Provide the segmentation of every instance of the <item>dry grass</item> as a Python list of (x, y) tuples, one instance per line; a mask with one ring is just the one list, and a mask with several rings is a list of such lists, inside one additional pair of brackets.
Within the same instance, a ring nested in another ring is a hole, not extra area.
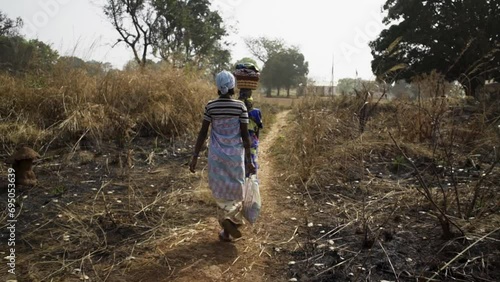
[(3, 124), (0, 128), (4, 150), (10, 151), (13, 146), (23, 143), (38, 149), (51, 145), (58, 146), (74, 143), (84, 139), (98, 145), (102, 142), (115, 141), (122, 146), (138, 135), (169, 137), (192, 133), (199, 128), (200, 113), (208, 100), (214, 97), (215, 87), (200, 75), (167, 68), (156, 70), (148, 69), (144, 71), (111, 72), (102, 77), (93, 77), (82, 71), (69, 68), (58, 64), (54, 71), (39, 77), (30, 76), (22, 77), (14, 77), (4, 74), (0, 74), (0, 120)]
[[(22, 223), (17, 226), (16, 269), (18, 281), (70, 281), (74, 280), (93, 281), (144, 281), (145, 271), (143, 265), (157, 265), (167, 276), (177, 274), (191, 258), (198, 259), (193, 250), (203, 250), (202, 246), (207, 241), (194, 244), (192, 251), (190, 240), (204, 240), (216, 237), (217, 227), (215, 206), (204, 174), (192, 175), (185, 165), (190, 156), (193, 142), (179, 139), (173, 141), (148, 138), (137, 138), (130, 146), (127, 152), (109, 150), (102, 153), (82, 151), (66, 154), (67, 150), (49, 151), (46, 156), (35, 168), (39, 183), (37, 187), (18, 187), (16, 194), (18, 222)], [(0, 193), (0, 201), (7, 201), (7, 193)], [(5, 222), (7, 211), (0, 213), (0, 219)], [(206, 164), (206, 160), (200, 160), (200, 169)], [(214, 254), (221, 247), (213, 244)], [(7, 272), (5, 265), (0, 267), (0, 271)], [(151, 280), (157, 279), (150, 272)], [(169, 267), (163, 267), (166, 261)], [(0, 164), (2, 171), (6, 168)]]
[[(446, 242), (439, 238), (447, 221), (437, 220), (445, 214), (454, 238), (478, 238), (496, 230), (499, 221), (498, 186), (500, 171), (497, 165), (500, 158), (496, 147), (500, 142), (498, 106), (471, 102), (466, 100), (444, 98), (427, 92), (421, 100), (398, 99), (377, 104), (354, 97), (306, 98), (294, 106), (290, 129), (276, 145), (279, 166), (284, 173), (283, 180), (298, 187), (310, 205), (309, 219), (335, 229), (346, 227), (339, 235), (326, 237), (346, 244), (342, 248), (330, 247), (332, 263), (327, 271), (305, 270), (291, 274), (314, 281), (341, 280), (353, 275), (357, 279), (394, 280), (430, 277), (436, 273), (425, 271), (426, 267), (442, 274), (460, 268), (460, 276), (466, 280), (476, 276), (491, 280), (495, 276), (488, 267), (475, 263), (468, 265), (461, 262), (441, 268), (441, 264), (456, 259), (455, 255), (467, 246), (454, 253), (440, 252), (437, 257), (434, 249), (422, 246), (447, 249)], [(477, 255), (489, 263), (496, 264), (494, 254), (482, 256), (481, 252), (488, 248), (497, 249), (498, 232), (493, 232), (491, 240), (480, 239), (481, 244), (472, 250), (466, 249), (469, 259)], [(306, 230), (304, 241), (309, 248), (295, 259), (321, 254), (326, 257), (328, 252), (318, 247), (327, 241)], [(363, 107), (369, 111), (364, 131), (359, 129)], [(380, 263), (384, 265), (384, 271), (360, 271)], [(397, 247), (416, 263), (409, 264), (397, 253)], [(423, 184), (429, 188), (429, 195), (424, 198)], [(450, 241), (454, 249), (460, 248), (456, 241)], [(347, 262), (339, 257), (349, 257)], [(378, 258), (387, 258), (381, 263)], [(430, 86), (422, 89), (436, 89)], [(358, 250), (366, 247), (366, 252)]]

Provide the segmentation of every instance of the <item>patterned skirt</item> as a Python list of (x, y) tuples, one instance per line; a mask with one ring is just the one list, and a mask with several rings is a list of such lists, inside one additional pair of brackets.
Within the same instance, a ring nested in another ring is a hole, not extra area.
[(240, 125), (238, 119), (222, 119), (212, 121), (212, 127), (208, 158), (208, 176), (209, 186), (212, 192), (213, 196), (217, 199), (242, 201), (243, 197), (243, 187), (245, 182), (244, 161), (244, 151), (241, 138), (241, 134), (235, 134), (239, 129)]

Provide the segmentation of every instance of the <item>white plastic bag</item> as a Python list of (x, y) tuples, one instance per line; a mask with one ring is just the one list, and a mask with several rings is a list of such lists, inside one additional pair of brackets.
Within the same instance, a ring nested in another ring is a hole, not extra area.
[(261, 199), (259, 189), (259, 184), (256, 175), (252, 175), (248, 178), (246, 180), (244, 187), (243, 214), (245, 218), (249, 223), (254, 224), (259, 216), (261, 208)]

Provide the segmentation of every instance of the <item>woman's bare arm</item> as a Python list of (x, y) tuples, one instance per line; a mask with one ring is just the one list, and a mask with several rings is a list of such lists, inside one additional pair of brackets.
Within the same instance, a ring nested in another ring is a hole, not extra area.
[(190, 168), (191, 172), (195, 172), (195, 170), (199, 153), (206, 139), (208, 134), (208, 130), (210, 125), (210, 121), (203, 120), (203, 122), (200, 130), (198, 136), (195, 146), (192, 159), (190, 164)]

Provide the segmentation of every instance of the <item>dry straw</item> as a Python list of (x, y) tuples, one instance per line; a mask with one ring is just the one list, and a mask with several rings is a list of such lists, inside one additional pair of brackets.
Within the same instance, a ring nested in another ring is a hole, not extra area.
[(51, 73), (35, 76), (14, 77), (6, 74), (0, 74), (0, 135), (3, 146), (8, 149), (20, 143), (24, 143), (36, 147), (41, 147), (45, 144), (60, 145), (70, 142), (75, 142), (84, 135), (96, 143), (114, 140), (124, 143), (138, 135), (169, 137), (192, 133), (198, 128), (204, 105), (208, 100), (217, 96), (212, 83), (201, 74), (164, 67), (156, 69), (121, 71), (112, 71), (102, 76), (92, 76), (82, 70), (72, 68), (66, 65), (56, 65)]

